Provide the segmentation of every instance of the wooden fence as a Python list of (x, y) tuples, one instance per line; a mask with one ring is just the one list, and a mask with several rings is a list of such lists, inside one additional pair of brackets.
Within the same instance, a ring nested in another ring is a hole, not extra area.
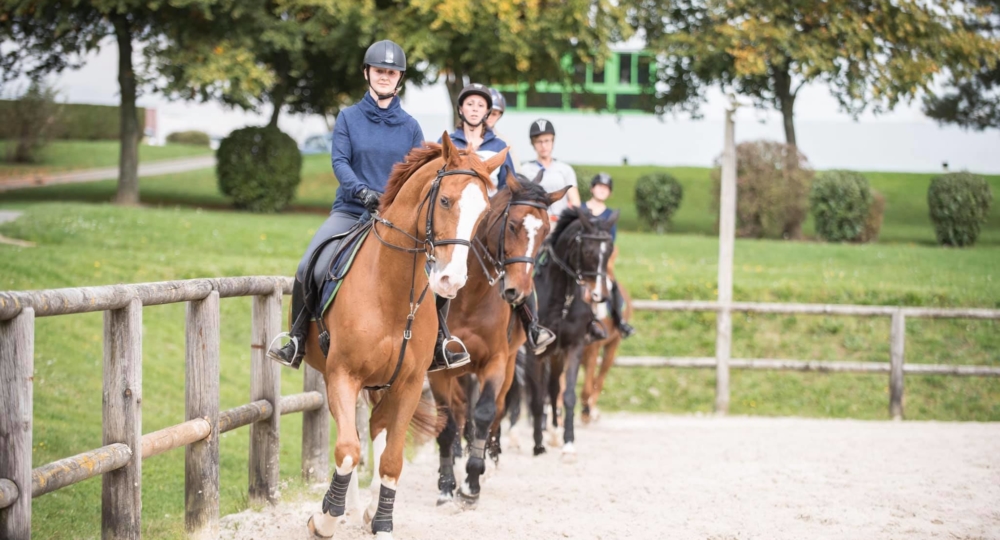
[[(194, 538), (217, 538), (219, 533), (219, 434), (250, 424), (249, 473), (249, 496), (252, 501), (274, 501), (278, 494), (280, 416), (286, 414), (303, 412), (302, 473), (307, 479), (324, 480), (329, 468), (329, 421), (322, 375), (310, 368), (305, 369), (303, 394), (280, 396), (280, 365), (266, 358), (266, 347), (281, 328), (281, 298), (291, 287), (290, 277), (241, 277), (23, 292), (0, 293), (0, 538), (13, 540), (30, 539), (31, 499), (102, 474), (102, 538), (107, 539), (138, 539), (140, 535), (142, 459), (185, 446), (185, 525)], [(33, 354), (35, 317), (104, 311), (103, 447), (32, 469)], [(144, 306), (186, 302), (186, 419), (184, 423), (142, 435), (142, 311)], [(234, 409), (219, 411), (220, 298), (253, 296), (250, 354), (252, 366), (250, 402)]]
[[(621, 357), (615, 361), (618, 366), (660, 366), (690, 368), (715, 368), (719, 374), (716, 399), (717, 409), (724, 413), (729, 404), (729, 369), (878, 373), (888, 373), (890, 390), (889, 411), (893, 419), (902, 419), (903, 412), (904, 374), (1000, 377), (1000, 367), (966, 365), (904, 364), (906, 318), (933, 318), (1000, 319), (1000, 310), (982, 309), (953, 309), (881, 306), (761, 303), (734, 302), (634, 300), (634, 310), (657, 311), (687, 311), (714, 312), (727, 319), (727, 324), (717, 325), (716, 358), (646, 357)], [(798, 314), (885, 317), (891, 318), (890, 335), (890, 362), (867, 362), (767, 359), (731, 359), (731, 312), (782, 314)]]

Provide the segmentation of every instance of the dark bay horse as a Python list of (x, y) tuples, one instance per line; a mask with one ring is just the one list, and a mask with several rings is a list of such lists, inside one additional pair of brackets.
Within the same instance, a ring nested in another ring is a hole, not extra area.
[[(453, 297), (466, 283), (468, 253), (472, 237), (489, 206), (487, 191), (490, 172), (503, 164), (506, 150), (484, 162), (476, 156), (460, 154), (445, 132), (441, 146), (431, 143), (413, 151), (394, 168), (381, 201), (382, 213), (358, 253), (334, 303), (323, 318), (331, 339), (329, 353), (324, 357), (320, 351), (315, 322), (310, 329), (306, 345), (306, 362), (324, 375), (330, 410), (337, 425), (335, 474), (323, 502), (323, 512), (311, 516), (308, 526), (315, 535), (331, 538), (346, 521), (346, 494), (360, 457), (360, 443), (355, 422), (355, 406), (360, 390), (367, 389), (374, 404), (369, 425), (374, 451), (373, 498), (364, 516), (380, 539), (391, 539), (393, 505), (402, 467), (406, 431), (412, 420), (415, 427), (429, 434), (436, 432), (435, 410), (418, 410), (424, 377), (431, 362), (438, 327), (433, 298), (426, 298), (427, 289), (440, 296)], [(418, 310), (425, 298), (430, 305)]]
[[(618, 349), (623, 339), (605, 303), (596, 305), (597, 316), (608, 333), (607, 339), (593, 342), (585, 346), (582, 359), (582, 365), (584, 369), (584, 381), (581, 393), (581, 419), (585, 425), (599, 419), (600, 413), (597, 403), (604, 386), (607, 373), (614, 364)], [(620, 281), (617, 285), (625, 303), (622, 312), (623, 320), (630, 320), (633, 312), (631, 298)], [(609, 261), (608, 268), (608, 275), (611, 280), (615, 280), (614, 265), (618, 251), (616, 246)], [(598, 370), (598, 360), (600, 356), (600, 366)]]
[[(576, 402), (576, 382), (590, 322), (593, 318), (592, 306), (607, 297), (607, 263), (614, 247), (610, 231), (620, 215), (616, 210), (608, 220), (595, 219), (587, 209), (571, 208), (564, 211), (548, 241), (535, 272), (535, 284), (539, 307), (539, 322), (554, 332), (558, 338), (539, 358), (527, 350), (525, 367), (528, 381), (527, 387), (534, 424), (534, 455), (546, 452), (543, 444), (544, 410), (546, 389), (552, 406), (552, 423), (558, 427), (557, 409), (561, 402), (564, 406), (564, 436), (563, 455), (568, 458), (575, 457), (573, 416)], [(565, 391), (560, 392), (561, 378), (565, 372)]]
[[(491, 211), (481, 223), (473, 240), (474, 250), (469, 256), (470, 275), (467, 284), (452, 302), (448, 319), (449, 329), (465, 343), (473, 362), (464, 368), (430, 373), (429, 378), (435, 400), (445, 411), (448, 421), (438, 437), (440, 456), (438, 505), (452, 500), (455, 488), (453, 445), (458, 436), (459, 426), (466, 421), (474, 423), (474, 434), (466, 467), (466, 478), (458, 492), (464, 502), (472, 504), (479, 499), (480, 477), (485, 471), (485, 451), (489, 435), (502, 416), (503, 400), (513, 379), (516, 351), (526, 340), (521, 322), (513, 315), (511, 307), (533, 293), (532, 273), (536, 256), (549, 232), (548, 206), (564, 196), (569, 187), (549, 194), (539, 184), (532, 182), (522, 183), (510, 176), (506, 187), (491, 198)], [(457, 378), (465, 373), (475, 373), (478, 386), (472, 416), (467, 419), (461, 414), (457, 423), (455, 413), (464, 410), (466, 396), (460, 391)]]

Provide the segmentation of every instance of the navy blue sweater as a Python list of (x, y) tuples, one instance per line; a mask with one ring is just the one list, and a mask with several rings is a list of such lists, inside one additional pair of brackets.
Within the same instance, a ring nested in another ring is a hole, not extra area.
[[(477, 152), (486, 152), (492, 155), (501, 151), (509, 146), (506, 142), (496, 136), (492, 129), (487, 129), (482, 144), (478, 147)], [(496, 177), (498, 190), (505, 187), (508, 174), (513, 174), (515, 170), (509, 152), (504, 162), (501, 166)], [(468, 142), (462, 129), (457, 129), (449, 135), (457, 148), (464, 149), (468, 147)], [(443, 140), (439, 138), (439, 143)]]
[(356, 196), (365, 187), (384, 193), (389, 174), (396, 163), (402, 162), (411, 149), (421, 146), (424, 140), (423, 134), (418, 122), (401, 108), (399, 98), (395, 97), (386, 109), (379, 108), (375, 100), (366, 92), (362, 101), (339, 112), (333, 133), (332, 148), (332, 167), (339, 184), (332, 210), (361, 215), (365, 210)]

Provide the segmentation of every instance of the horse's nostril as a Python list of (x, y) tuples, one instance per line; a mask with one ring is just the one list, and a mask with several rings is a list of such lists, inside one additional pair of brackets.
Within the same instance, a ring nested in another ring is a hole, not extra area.
[(519, 295), (516, 289), (512, 288), (508, 288), (503, 291), (503, 297), (505, 301), (509, 302), (513, 302), (517, 300)]

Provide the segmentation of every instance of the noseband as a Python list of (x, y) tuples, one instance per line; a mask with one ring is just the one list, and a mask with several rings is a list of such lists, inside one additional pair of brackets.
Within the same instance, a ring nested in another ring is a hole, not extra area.
[[(508, 227), (510, 210), (512, 206), (526, 206), (546, 210), (547, 206), (541, 203), (530, 201), (513, 201), (513, 194), (506, 205), (503, 214), (496, 219), (486, 232), (487, 241), (492, 230), (498, 223), (502, 223), (495, 255), (491, 255), (486, 244), (476, 236), (473, 250), (488, 281), (488, 285), (492, 287), (505, 276), (506, 266), (519, 263), (534, 264), (535, 258), (528, 256), (507, 257), (505, 245), (506, 233)], [(492, 271), (488, 268), (483, 258), (484, 256), (492, 267)]]

